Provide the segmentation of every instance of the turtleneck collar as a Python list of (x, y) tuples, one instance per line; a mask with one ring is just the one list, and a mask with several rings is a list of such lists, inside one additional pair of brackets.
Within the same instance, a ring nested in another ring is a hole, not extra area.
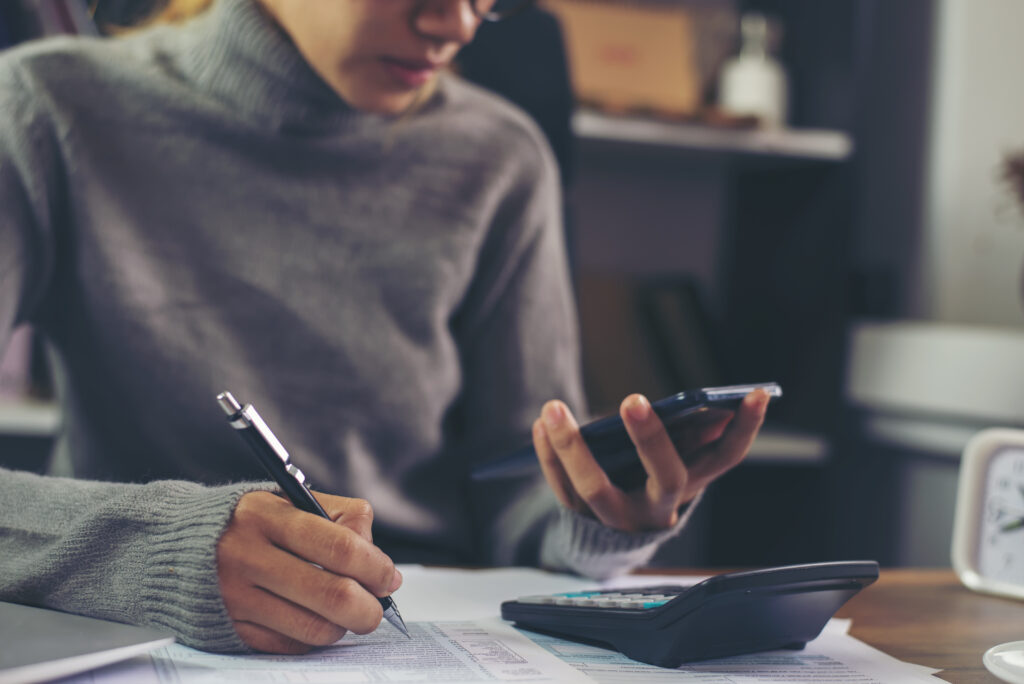
[(186, 75), (200, 87), (226, 102), (244, 117), (281, 132), (305, 134), (323, 133), (387, 120), (382, 116), (365, 114), (352, 108), (313, 71), (291, 40), (255, 0), (218, 0), (209, 11), (179, 29), (185, 43), (181, 63)]

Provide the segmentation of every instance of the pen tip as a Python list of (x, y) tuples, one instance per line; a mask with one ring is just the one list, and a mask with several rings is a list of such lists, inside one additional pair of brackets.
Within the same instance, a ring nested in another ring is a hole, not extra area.
[(384, 618), (394, 627), (408, 638), (411, 639), (411, 636), (405, 624), (403, 619), (394, 606), (393, 606), (384, 611)]
[(409, 639), (411, 639), (411, 635), (403, 621), (399, 617), (399, 620), (392, 623)]

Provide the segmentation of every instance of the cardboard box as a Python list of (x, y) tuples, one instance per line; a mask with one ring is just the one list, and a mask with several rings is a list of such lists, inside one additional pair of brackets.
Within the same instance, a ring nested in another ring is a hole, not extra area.
[(693, 17), (681, 6), (638, 3), (623, 4), (601, 0), (547, 0), (543, 5), (559, 18), (565, 38), (574, 92), (578, 101), (609, 111), (649, 110), (662, 114), (686, 117), (697, 114), (702, 104), (702, 78), (698, 62), (698, 48)]

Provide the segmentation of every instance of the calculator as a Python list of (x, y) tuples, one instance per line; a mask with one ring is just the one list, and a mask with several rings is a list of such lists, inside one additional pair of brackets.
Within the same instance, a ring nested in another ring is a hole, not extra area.
[(878, 578), (878, 564), (874, 561), (846, 561), (776, 567), (717, 575), (689, 587), (669, 585), (613, 590), (592, 590), (549, 595), (528, 596), (502, 603), (501, 616), (522, 628), (617, 650), (635, 660), (671, 669), (688, 662), (774, 649), (799, 649), (818, 636), (830, 618), (848, 599)]

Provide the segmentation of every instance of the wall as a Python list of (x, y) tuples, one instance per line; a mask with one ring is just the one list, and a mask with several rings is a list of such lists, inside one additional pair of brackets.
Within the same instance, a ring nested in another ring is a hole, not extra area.
[[(857, 260), (862, 278), (858, 313), (868, 318), (919, 320), (907, 330), (930, 330), (919, 352), (959, 333), (994, 337), (1015, 333), (1024, 337), (1024, 309), (1020, 283), (1024, 260), (1024, 215), (1000, 177), (1001, 160), (1008, 150), (1024, 149), (1024, 88), (1017, 73), (1024, 56), (1018, 28), (1024, 21), (1024, 3), (1019, 0), (935, 0), (933, 11), (928, 0), (884, 4), (880, 11), (893, 18), (917, 5), (922, 17), (934, 11), (933, 28), (925, 35), (910, 22), (893, 23), (901, 33), (886, 33), (886, 22), (878, 22), (880, 48), (868, 87), (867, 135), (862, 135), (865, 168)], [(959, 459), (967, 435), (990, 424), (1006, 424), (1007, 417), (928, 412), (925, 399), (916, 409), (888, 410), (881, 403), (868, 408), (850, 455), (851, 466), (862, 470), (873, 463), (873, 480), (887, 479), (891, 513), (864, 537), (893, 535), (870, 550), (886, 562), (904, 565), (947, 565)], [(968, 351), (947, 354), (934, 368), (935, 378), (967, 375), (985, 386), (972, 389), (1000, 393), (991, 372), (983, 381), (985, 365), (1010, 384), (1020, 383), (1009, 362)], [(945, 440), (945, 444), (924, 447), (912, 440), (915, 416), (926, 423), (928, 434), (939, 438), (945, 426), (957, 426), (963, 434)], [(871, 426), (882, 416), (894, 430), (883, 435)], [(905, 46), (931, 42), (930, 50), (912, 51)], [(894, 366), (892, 381), (905, 372)]]
[(1019, 26), (1024, 25), (1024, 2), (1013, 0), (940, 0), (934, 62), (935, 66), (923, 237), (910, 304), (911, 316), (950, 322), (1024, 326), (1020, 281), (1024, 252), (1024, 218), (999, 178), (999, 162), (1007, 150), (1024, 148), (1024, 88), (1019, 79), (1019, 65), (1024, 63), (1024, 41), (1020, 40)]

